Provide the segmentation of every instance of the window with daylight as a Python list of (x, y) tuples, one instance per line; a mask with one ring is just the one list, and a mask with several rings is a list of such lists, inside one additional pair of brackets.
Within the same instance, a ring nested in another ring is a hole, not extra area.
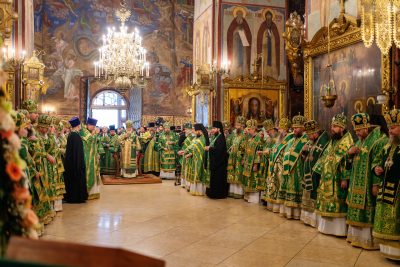
[(128, 107), (127, 103), (125, 99), (122, 95), (115, 91), (109, 90), (99, 92), (93, 99), (91, 106), (91, 116), (98, 120), (98, 127), (114, 125), (118, 127), (122, 126), (126, 119)]

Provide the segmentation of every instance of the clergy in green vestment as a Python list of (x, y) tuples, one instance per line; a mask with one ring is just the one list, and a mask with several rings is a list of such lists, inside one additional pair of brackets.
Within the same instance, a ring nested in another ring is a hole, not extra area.
[[(193, 127), (191, 123), (185, 123), (183, 129), (185, 135), (185, 139), (181, 148), (179, 152), (178, 150), (179, 159), (181, 167), (181, 186), (185, 188), (186, 188), (187, 184), (187, 178), (189, 170), (189, 166), (188, 161), (184, 155), (185, 150), (188, 148), (195, 137), (195, 133), (193, 131)], [(190, 184), (188, 187), (190, 188)]]
[(261, 136), (258, 132), (257, 120), (250, 119), (246, 122), (247, 130), (248, 128), (249, 138), (246, 142), (244, 154), (242, 164), (243, 162), (243, 178), (242, 182), (244, 189), (244, 200), (250, 203), (259, 203), (260, 199), (260, 193), (257, 189), (257, 183), (258, 171), (260, 167), (260, 156), (256, 154), (259, 150), (261, 142)]
[(57, 138), (56, 133), (56, 125), (61, 120), (55, 117), (51, 117), (52, 123), (49, 128), (48, 137), (50, 150), (49, 152), (54, 158), (56, 162), (53, 169), (54, 173), (54, 178), (56, 190), (56, 198), (54, 204), (54, 211), (62, 211), (62, 201), (66, 192), (65, 189), (64, 177), (63, 176), (64, 170), (64, 166), (62, 160), (60, 148)]
[(203, 196), (206, 190), (205, 179), (205, 166), (207, 166), (207, 160), (205, 156), (205, 147), (209, 145), (209, 140), (208, 133), (203, 124), (195, 124), (194, 128), (196, 136), (192, 141), (190, 145), (185, 149), (184, 154), (190, 165), (190, 169), (191, 173), (188, 177), (190, 184), (189, 190), (191, 195), (198, 196)]
[(44, 163), (44, 175), (45, 183), (48, 194), (49, 199), (52, 210), (54, 211), (54, 205), (56, 200), (58, 199), (56, 187), (57, 185), (57, 179), (58, 173), (56, 168), (57, 168), (55, 156), (55, 145), (53, 142), (52, 138), (49, 137), (49, 130), (53, 120), (51, 116), (45, 114), (41, 114), (38, 119), (38, 131), (37, 136), (44, 148), (46, 155), (43, 159)]
[(293, 138), (293, 134), (289, 132), (291, 121), (287, 118), (281, 118), (279, 121), (278, 131), (279, 135), (276, 140), (275, 144), (272, 148), (270, 155), (268, 171), (268, 175), (266, 181), (266, 186), (264, 194), (263, 199), (267, 204), (267, 209), (274, 212), (279, 213), (281, 204), (284, 205), (279, 200), (278, 195), (280, 187), (283, 182), (283, 153), (288, 141)]
[(148, 143), (146, 150), (144, 154), (144, 173), (149, 173), (158, 174), (160, 171), (160, 155), (158, 151), (156, 150), (156, 146), (158, 141), (158, 137), (159, 133), (157, 132), (156, 131), (155, 127), (155, 123), (151, 123), (153, 127), (149, 127), (149, 130), (151, 134), (151, 138), (149, 142)]
[(119, 137), (116, 133), (116, 130), (114, 125), (110, 125), (112, 126), (109, 126), (109, 135), (108, 142), (105, 142), (105, 147), (103, 144), (104, 150), (105, 148), (104, 160), (104, 164), (102, 173), (110, 175), (115, 175), (117, 178), (120, 174), (120, 166), (119, 160), (120, 146)]
[(234, 133), (232, 131), (230, 122), (226, 121), (224, 121), (223, 124), (224, 129), (224, 133), (226, 141), (227, 149), (229, 150), (233, 143)]
[(138, 173), (139, 175), (143, 175), (144, 165), (144, 155), (148, 145), (152, 137), (152, 136), (148, 128), (147, 128), (143, 126), (139, 128), (139, 140), (141, 148), (139, 152), (137, 161)]
[(303, 162), (301, 159), (301, 152), (304, 145), (308, 142), (308, 138), (304, 131), (304, 127), (305, 117), (299, 114), (293, 117), (292, 121), (293, 133), (293, 138), (289, 140), (284, 150), (283, 161), (283, 182), (279, 190), (279, 199), (284, 205), (281, 205), (280, 214), (289, 219), (300, 219), (301, 212), (302, 192), (302, 188), (301, 184), (304, 176), (304, 169)]
[(359, 113), (352, 116), (352, 122), (354, 130), (359, 140), (349, 149), (347, 157), (347, 168), (351, 170), (348, 196), (347, 199), (348, 208), (347, 215), (347, 222), (348, 226), (347, 241), (354, 246), (366, 249), (378, 249), (378, 245), (373, 241), (372, 232), (375, 208), (375, 202), (378, 191), (380, 181), (374, 172), (374, 168), (380, 164), (379, 160), (377, 156), (382, 150), (387, 141), (387, 136), (381, 132), (380, 127), (374, 127), (370, 125), (370, 119), (368, 114), (364, 113)]
[(98, 174), (97, 167), (99, 154), (98, 151), (98, 141), (99, 135), (95, 132), (97, 121), (96, 119), (88, 117), (87, 121), (87, 125), (82, 127), (79, 133), (82, 139), (83, 143), (85, 158), (86, 171), (86, 175), (88, 195), (88, 200), (100, 198), (100, 190), (101, 180)]
[(305, 224), (313, 227), (317, 227), (317, 215), (315, 211), (315, 208), (317, 196), (317, 190), (320, 179), (320, 175), (312, 170), (313, 168), (325, 149), (330, 139), (328, 133), (320, 128), (318, 124), (315, 120), (308, 120), (304, 125), (306, 133), (308, 136), (309, 140), (302, 150), (302, 159), (304, 163), (304, 177), (302, 183), (302, 190), (303, 188), (301, 208), (302, 207), (300, 219)]
[(160, 135), (156, 146), (156, 150), (158, 150), (160, 154), (160, 178), (169, 179), (175, 179), (176, 163), (176, 158), (177, 154), (179, 137), (175, 132), (171, 131), (171, 125), (168, 123), (164, 123), (164, 132)]
[(246, 137), (244, 133), (244, 128), (246, 124), (246, 119), (242, 116), (236, 117), (234, 136), (232, 140), (232, 144), (228, 150), (228, 154), (229, 154), (227, 171), (228, 171), (229, 195), (229, 197), (237, 198), (239, 199), (244, 197), (244, 193), (243, 189), (242, 180), (243, 166), (242, 162), (244, 153), (245, 143)]
[(122, 177), (127, 178), (134, 178), (138, 174), (137, 161), (137, 155), (141, 148), (140, 140), (133, 128), (133, 122), (129, 120), (126, 123), (126, 132), (120, 135), (121, 151), (121, 171)]
[(99, 135), (99, 141), (102, 148), (103, 153), (100, 156), (100, 173), (102, 174), (106, 174), (107, 172), (106, 168), (107, 160), (107, 153), (109, 149), (110, 145), (110, 138), (107, 127), (102, 127), (101, 132)]
[[(39, 178), (40, 174), (36, 169), (36, 165), (29, 151), (28, 131), (27, 128), (30, 123), (23, 112), (20, 111), (14, 115), (15, 126), (15, 130), (21, 140), (21, 146), (19, 152), (20, 158), (26, 162), (26, 167), (24, 170), (28, 183), (29, 189), (32, 199), (32, 208), (38, 216), (39, 218), (43, 217), (43, 212), (45, 211), (41, 202), (40, 196), (41, 196), (43, 188), (40, 184)], [(44, 229), (44, 225), (41, 221), (36, 230), (39, 236), (41, 235)]]
[(400, 109), (393, 108), (391, 111), (385, 111), (384, 115), (389, 131), (390, 140), (383, 148), (375, 161), (380, 162), (374, 169), (375, 174), (379, 177), (380, 181), (379, 189), (376, 202), (374, 226), (372, 235), (379, 244), (380, 252), (387, 258), (400, 261)]
[(314, 166), (313, 170), (321, 176), (320, 183), (317, 190), (317, 197), (316, 208), (318, 224), (318, 230), (323, 233), (338, 236), (347, 236), (347, 231), (346, 219), (347, 211), (347, 206), (346, 202), (348, 182), (350, 174), (345, 165), (347, 152), (353, 144), (353, 140), (351, 134), (346, 130), (347, 120), (346, 116), (342, 113), (334, 116), (331, 123), (331, 139), (322, 155)]
[(51, 222), (53, 217), (55, 216), (55, 212), (52, 210), (50, 200), (48, 186), (47, 175), (47, 164), (49, 164), (47, 158), (47, 153), (46, 153), (43, 141), (36, 136), (36, 131), (30, 130), (28, 137), (29, 144), (28, 151), (30, 155), (31, 155), (35, 165), (35, 169), (39, 174), (39, 179), (36, 180), (35, 187), (38, 187), (39, 200), (38, 207), (35, 208), (41, 224), (47, 224)]
[(273, 121), (270, 119), (268, 119), (263, 122), (263, 137), (262, 142), (260, 146), (260, 150), (256, 152), (260, 157), (260, 167), (257, 179), (257, 189), (261, 191), (261, 196), (265, 195), (265, 191), (267, 186), (267, 180), (269, 164), (270, 154), (274, 145), (275, 145), (278, 133)]

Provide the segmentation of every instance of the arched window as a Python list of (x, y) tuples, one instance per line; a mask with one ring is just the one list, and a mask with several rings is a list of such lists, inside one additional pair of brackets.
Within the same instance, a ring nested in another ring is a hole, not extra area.
[(118, 127), (122, 126), (126, 119), (128, 107), (127, 103), (125, 99), (122, 95), (115, 91), (110, 90), (106, 90), (100, 92), (93, 98), (91, 106), (91, 113), (94, 118), (98, 120), (98, 126), (105, 126), (114, 125)]

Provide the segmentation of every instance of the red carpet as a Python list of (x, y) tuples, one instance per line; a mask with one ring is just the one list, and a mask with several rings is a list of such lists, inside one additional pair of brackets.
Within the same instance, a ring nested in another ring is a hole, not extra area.
[(138, 176), (135, 178), (126, 178), (116, 177), (112, 175), (102, 175), (102, 180), (104, 185), (116, 185), (137, 184), (147, 184), (162, 183), (162, 180), (158, 177), (151, 174), (143, 174), (145, 175)]

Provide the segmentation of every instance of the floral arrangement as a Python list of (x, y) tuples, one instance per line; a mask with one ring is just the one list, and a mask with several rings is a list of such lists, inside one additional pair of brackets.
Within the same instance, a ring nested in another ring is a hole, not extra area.
[[(35, 229), (39, 219), (31, 208), (31, 198), (28, 186), (28, 180), (24, 171), (26, 164), (19, 156), (19, 150), (21, 145), (19, 137), (15, 133), (15, 123), (11, 116), (15, 111), (12, 110), (11, 103), (6, 100), (6, 96), (4, 89), (0, 88), (0, 258), (4, 256), (9, 238), (14, 235), (32, 238), (37, 238), (37, 234)], [(0, 69), (0, 85), (5, 83), (6, 78), (4, 72)]]

